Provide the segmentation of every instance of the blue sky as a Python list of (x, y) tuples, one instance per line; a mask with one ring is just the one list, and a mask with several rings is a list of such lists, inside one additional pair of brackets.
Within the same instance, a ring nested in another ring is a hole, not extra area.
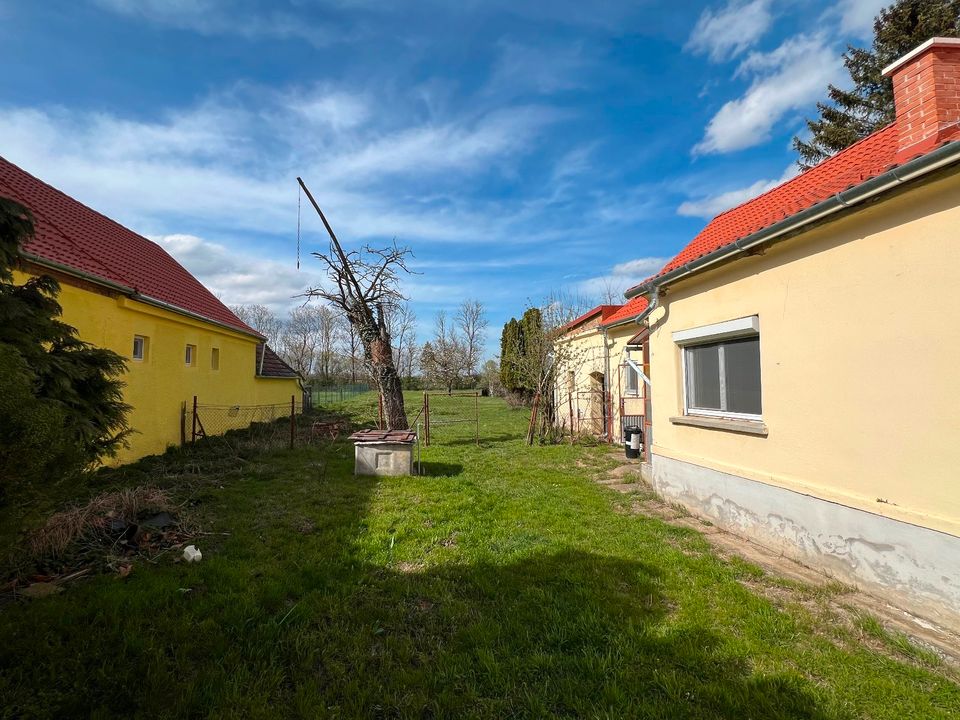
[(712, 215), (791, 176), (795, 157), (789, 142), (831, 82), (845, 84), (840, 55), (847, 43), (864, 44), (882, 0), (734, 0), (730, 2), (436, 1), (312, 0), (101, 0), (41, 3), (0, 0), (0, 155), (163, 245), (228, 303), (261, 302), (281, 311), (300, 303), (293, 296), (322, 281), (318, 263), (306, 254), (327, 244), (317, 217), (303, 208), (303, 262), (296, 270), (297, 175), (302, 175), (347, 245), (397, 240), (414, 248), (416, 274), (404, 282), (426, 340), (437, 309), (453, 310), (463, 298), (480, 298), (490, 311), (490, 352), (495, 352), (502, 322), (555, 291), (597, 298), (610, 286), (621, 290), (652, 272), (693, 237)]

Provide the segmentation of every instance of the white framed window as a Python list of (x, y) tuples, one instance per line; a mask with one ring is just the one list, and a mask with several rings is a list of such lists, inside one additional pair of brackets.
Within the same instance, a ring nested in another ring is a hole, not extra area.
[(625, 363), (624, 368), (626, 381), (625, 386), (625, 391), (628, 396), (637, 396), (639, 393), (639, 374), (633, 366)]
[(673, 338), (681, 347), (684, 390), (684, 413), (688, 415), (701, 415), (751, 420), (761, 420), (762, 405), (759, 322), (757, 316), (674, 333)]
[(185, 364), (188, 366), (193, 366), (195, 362), (196, 356), (196, 345), (187, 344), (185, 351)]
[(133, 340), (132, 359), (142, 361), (146, 359), (147, 345), (147, 339), (145, 336), (135, 335)]

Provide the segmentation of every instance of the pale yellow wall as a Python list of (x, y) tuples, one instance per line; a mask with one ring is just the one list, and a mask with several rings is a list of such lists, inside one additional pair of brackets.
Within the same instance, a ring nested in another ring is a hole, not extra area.
[[(63, 320), (78, 329), (80, 338), (94, 345), (111, 349), (129, 360), (124, 401), (134, 407), (127, 420), (135, 431), (131, 436), (129, 449), (122, 451), (116, 462), (128, 462), (145, 455), (162, 452), (170, 445), (179, 445), (181, 404), (198, 395), (198, 403), (222, 405), (259, 405), (290, 402), (292, 394), (299, 402), (301, 393), (296, 379), (268, 379), (255, 377), (256, 338), (123, 297), (111, 297), (62, 282), (59, 301), (63, 309)], [(149, 337), (147, 357), (142, 361), (131, 360), (134, 334)], [(185, 350), (187, 343), (198, 347), (194, 366), (185, 365)], [(211, 351), (215, 346), (220, 349), (219, 370), (211, 369)], [(15, 281), (21, 284), (28, 276), (16, 272)], [(187, 416), (187, 439), (191, 431), (189, 410)]]
[[(613, 424), (614, 440), (619, 442), (621, 438), (621, 425), (620, 400), (625, 388), (625, 378), (619, 368), (624, 361), (626, 343), (641, 329), (635, 323), (609, 329), (607, 335), (609, 362), (605, 360), (602, 331), (595, 327), (563, 338), (557, 344), (557, 386), (555, 390), (558, 423), (569, 422), (568, 395), (572, 401), (575, 426), (582, 425), (584, 430), (602, 424), (602, 415), (592, 406), (586, 393), (592, 386), (591, 373), (601, 373), (608, 376)], [(625, 414), (636, 415), (643, 414), (643, 387), (638, 397), (629, 396), (624, 399)], [(572, 394), (568, 391), (570, 370), (574, 372), (574, 386)], [(634, 352), (632, 358), (639, 366), (642, 362), (639, 352)]]
[[(651, 336), (654, 432), (654, 453), (807, 493), (868, 511), (960, 535), (960, 281), (960, 176), (925, 185), (775, 246), (763, 256), (750, 257), (670, 287), (662, 302), (668, 312)], [(760, 327), (763, 420), (770, 434), (762, 437), (671, 424), (668, 417), (683, 414), (679, 350), (671, 338), (671, 332), (758, 314)]]

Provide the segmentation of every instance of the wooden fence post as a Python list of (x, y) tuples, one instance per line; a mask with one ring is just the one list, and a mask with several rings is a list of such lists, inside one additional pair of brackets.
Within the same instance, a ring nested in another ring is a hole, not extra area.
[(476, 443), (479, 448), (480, 442), (480, 435), (479, 412), (479, 398), (480, 394), (479, 391), (475, 393), (475, 403), (476, 425)]
[(191, 443), (195, 442), (197, 430), (197, 411), (198, 399), (197, 395), (193, 395), (192, 416), (192, 426)]
[(430, 446), (430, 433), (429, 400), (429, 394), (424, 391), (424, 418), (425, 446)]

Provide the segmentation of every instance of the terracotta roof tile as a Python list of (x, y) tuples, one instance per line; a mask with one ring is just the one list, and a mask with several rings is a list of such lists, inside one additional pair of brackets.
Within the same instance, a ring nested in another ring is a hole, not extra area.
[(648, 304), (647, 297), (640, 295), (633, 298), (619, 308), (619, 310), (608, 317), (602, 322), (602, 326), (609, 326), (624, 320), (632, 319), (644, 311)]
[(658, 276), (780, 221), (884, 172), (894, 165), (898, 147), (897, 127), (891, 124), (840, 152), (811, 169), (752, 199), (717, 216), (679, 253), (660, 270)]
[(264, 343), (258, 344), (256, 355), (256, 366), (255, 371), (257, 375), (261, 377), (294, 378), (299, 377), (298, 373), (285, 362), (274, 350)]
[(0, 157), (0, 195), (8, 197), (29, 208), (34, 215), (35, 235), (23, 248), (24, 252), (43, 260), (128, 288), (146, 297), (256, 336), (263, 337), (239, 319), (228, 308), (160, 246), (86, 206)]
[(618, 305), (598, 305), (571, 321), (567, 323), (560, 328), (560, 332), (565, 332), (599, 315), (602, 323), (608, 317), (617, 311), (622, 306)]

